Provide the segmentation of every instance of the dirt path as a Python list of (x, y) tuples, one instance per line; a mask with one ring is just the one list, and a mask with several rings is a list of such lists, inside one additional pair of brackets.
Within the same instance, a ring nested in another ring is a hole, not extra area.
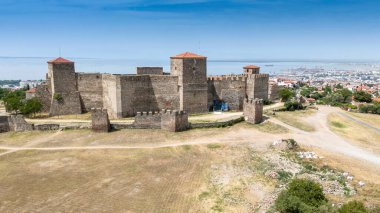
[(363, 126), (374, 130), (378, 132), (380, 132), (380, 129), (371, 125), (367, 123), (357, 119), (345, 113), (337, 111), (339, 112), (336, 112), (340, 115), (342, 115), (342, 116), (347, 118)]
[[(184, 141), (179, 141), (168, 144), (157, 142), (157, 143), (134, 146), (120, 146), (116, 145), (104, 146), (77, 146), (55, 147), (34, 147), (35, 145), (45, 143), (59, 134), (60, 132), (54, 134), (46, 138), (29, 143), (27, 146), (19, 147), (14, 147), (2, 146), (0, 149), (7, 150), (6, 152), (0, 153), (0, 156), (14, 152), (24, 150), (42, 150), (46, 151), (63, 150), (82, 150), (105, 149), (149, 149), (180, 146), (185, 145), (198, 145), (214, 143), (249, 143), (253, 146), (266, 146), (274, 140), (280, 139), (286, 137), (295, 139), (301, 144), (308, 146), (317, 147), (330, 152), (335, 152), (350, 156), (358, 159), (367, 161), (375, 164), (380, 165), (380, 156), (350, 144), (342, 138), (331, 131), (328, 126), (327, 116), (331, 113), (339, 113), (339, 109), (329, 107), (321, 106), (319, 111), (313, 115), (307, 118), (307, 121), (315, 127), (317, 131), (311, 132), (307, 132), (296, 128), (282, 122), (274, 118), (270, 118), (270, 121), (280, 125), (291, 130), (291, 133), (283, 135), (275, 135), (261, 132), (256, 130), (248, 129), (239, 129), (236, 131), (225, 134), (215, 136), (211, 138), (197, 138)], [(239, 113), (227, 113), (231, 116), (235, 116)]]
[(271, 118), (270, 120), (275, 123), (283, 126), (293, 131), (291, 136), (300, 143), (308, 146), (312, 146), (316, 147), (332, 152), (336, 152), (353, 157), (359, 159), (364, 160), (380, 165), (380, 156), (376, 155), (375, 153), (369, 152), (363, 149), (353, 145), (331, 131), (328, 126), (328, 122), (327, 118), (330, 113), (339, 113), (339, 109), (331, 107), (324, 106), (320, 106), (318, 112), (311, 116), (307, 118), (307, 122), (316, 127), (316, 131), (312, 132), (306, 132), (296, 128), (290, 126), (278, 120)]

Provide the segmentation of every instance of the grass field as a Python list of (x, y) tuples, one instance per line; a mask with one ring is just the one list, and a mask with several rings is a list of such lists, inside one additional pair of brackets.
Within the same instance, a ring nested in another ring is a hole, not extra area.
[(253, 128), (257, 129), (258, 130), (266, 133), (277, 134), (284, 134), (289, 132), (289, 130), (284, 127), (281, 126), (277, 124), (273, 123), (269, 121), (265, 121), (265, 122), (255, 125), (250, 124), (246, 123), (247, 126)]
[[(361, 125), (341, 115), (337, 114), (330, 114), (328, 118), (329, 126), (331, 130), (346, 139), (350, 142), (354, 144), (367, 149), (376, 153), (380, 154), (380, 133), (374, 130), (367, 127)], [(371, 115), (373, 122), (376, 122), (377, 116), (379, 115)], [(366, 120), (371, 120), (371, 116), (365, 115)]]
[(68, 212), (185, 212), (199, 207), (197, 199), (199, 192), (197, 191), (205, 181), (207, 175), (206, 171), (212, 159), (209, 153), (203, 151), (198, 147), (192, 147), (188, 149), (181, 147), (175, 148), (165, 148), (154, 150), (135, 150), (75, 151), (53, 152), (22, 151), (1, 157), (0, 166), (0, 203), (0, 212), (17, 212), (29, 211), (50, 212), (58, 210)]
[(315, 131), (315, 128), (310, 124), (305, 121), (305, 117), (306, 117), (310, 116), (316, 112), (315, 110), (309, 109), (308, 110), (288, 111), (280, 112), (276, 112), (276, 114), (274, 117), (283, 122), (287, 124), (302, 130), (310, 132), (313, 131)]
[(346, 113), (351, 116), (359, 120), (361, 120), (375, 127), (380, 128), (380, 115), (370, 114), (361, 113), (345, 112)]

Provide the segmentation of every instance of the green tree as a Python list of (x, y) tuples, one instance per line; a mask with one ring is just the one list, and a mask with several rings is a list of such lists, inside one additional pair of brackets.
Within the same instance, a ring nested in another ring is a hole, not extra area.
[(37, 98), (34, 98), (27, 100), (25, 104), (22, 106), (21, 111), (24, 114), (28, 115), (33, 114), (35, 116), (36, 113), (41, 112), (42, 108), (42, 104)]
[(326, 205), (327, 200), (323, 192), (321, 185), (317, 183), (310, 180), (304, 179), (295, 179), (291, 181), (287, 187), (287, 189), (280, 193), (275, 202), (276, 211), (277, 210), (284, 213), (294, 213), (313, 212), (317, 212), (320, 206)]
[(1, 88), (0, 89), (0, 100), (2, 100), (9, 92), (9, 90)]
[(350, 102), (349, 101), (352, 96), (352, 92), (350, 90), (346, 89), (343, 89), (338, 92), (343, 96), (343, 102), (348, 103), (346, 102)]
[(290, 98), (294, 96), (294, 92), (291, 90), (287, 88), (282, 88), (284, 89), (279, 90), (279, 95), (281, 99), (281, 101), (285, 102), (289, 100), (290, 100)]
[(372, 98), (371, 94), (369, 94), (363, 91), (358, 91), (354, 93), (354, 100), (360, 102), (365, 102), (369, 103), (372, 102)]
[(339, 210), (339, 213), (365, 213), (369, 212), (362, 202), (356, 201), (351, 201), (343, 205), (342, 206)]
[(286, 110), (289, 111), (301, 110), (305, 108), (303, 106), (300, 102), (296, 101), (286, 101), (284, 105)]
[(15, 112), (17, 114), (21, 109), (23, 105), (23, 98), (20, 96), (19, 96), (14, 92), (7, 94), (3, 99), (5, 107), (8, 112)]

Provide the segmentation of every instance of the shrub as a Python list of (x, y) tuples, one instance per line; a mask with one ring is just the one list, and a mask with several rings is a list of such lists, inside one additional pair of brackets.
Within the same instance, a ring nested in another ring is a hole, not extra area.
[(354, 93), (354, 100), (360, 102), (365, 102), (369, 103), (372, 102), (372, 98), (371, 94), (369, 94), (363, 91), (358, 91)]
[(286, 110), (289, 111), (301, 110), (305, 108), (303, 106), (300, 102), (296, 101), (286, 101), (284, 105)]
[(324, 195), (322, 187), (319, 184), (307, 179), (293, 179), (289, 184), (286, 190), (280, 193), (280, 194), (275, 202), (275, 206), (278, 211), (283, 212), (289, 213), (308, 212), (317, 212), (319, 207), (326, 204), (327, 200)]
[(63, 99), (62, 95), (59, 93), (54, 93), (53, 98), (55, 100), (59, 102), (61, 102)]
[(268, 99), (264, 99), (263, 102), (264, 105), (269, 105), (273, 103), (272, 101)]
[(42, 109), (42, 104), (37, 98), (34, 98), (27, 100), (25, 104), (21, 107), (21, 112), (24, 114), (28, 115), (37, 113), (41, 111)]
[(281, 99), (281, 101), (285, 102), (291, 99), (291, 97), (295, 96), (294, 95), (294, 92), (287, 88), (282, 88), (284, 89), (279, 90), (279, 95)]
[(339, 213), (367, 213), (368, 211), (362, 202), (356, 201), (351, 201), (345, 204), (339, 209)]

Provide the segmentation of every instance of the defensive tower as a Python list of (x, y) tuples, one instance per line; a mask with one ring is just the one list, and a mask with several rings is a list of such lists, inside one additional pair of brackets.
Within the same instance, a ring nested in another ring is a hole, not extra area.
[(50, 115), (78, 114), (82, 113), (79, 93), (77, 87), (77, 83), (75, 71), (74, 62), (68, 60), (60, 57), (53, 60), (48, 61), (48, 74), (47, 79), (50, 79), (51, 90), (52, 100), (52, 104), (50, 110)]
[(208, 112), (207, 101), (208, 90), (207, 81), (207, 57), (201, 56), (190, 52), (186, 52), (181, 54), (171, 57), (171, 75), (175, 75), (178, 76), (178, 81), (180, 100), (180, 110), (186, 111), (190, 113)]

